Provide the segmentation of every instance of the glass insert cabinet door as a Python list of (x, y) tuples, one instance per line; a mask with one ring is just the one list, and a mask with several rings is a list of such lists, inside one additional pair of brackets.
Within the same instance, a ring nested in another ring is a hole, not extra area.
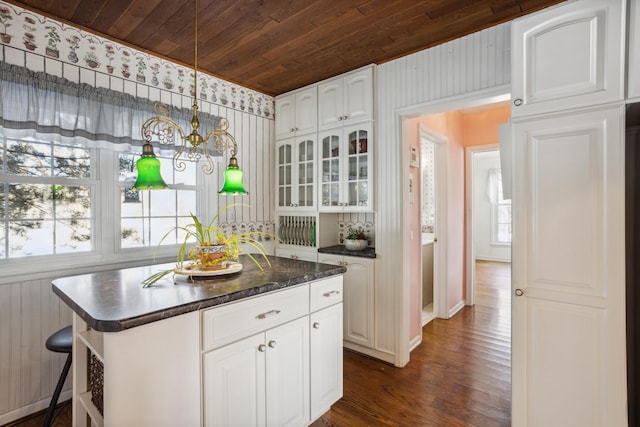
[(298, 198), (297, 205), (303, 207), (313, 207), (314, 205), (315, 192), (314, 179), (314, 154), (315, 146), (313, 140), (304, 140), (298, 143)]
[(286, 210), (306, 208), (311, 209), (315, 207), (316, 193), (316, 159), (316, 145), (315, 136), (290, 138), (278, 142), (276, 151), (277, 163), (277, 208)]
[(287, 207), (292, 205), (292, 152), (293, 146), (289, 143), (284, 143), (278, 147), (278, 181), (277, 185), (278, 197), (278, 207)]
[(325, 131), (320, 134), (320, 176), (319, 180), (320, 190), (320, 210), (337, 212), (344, 211), (367, 211), (371, 209), (370, 186), (372, 158), (371, 159), (372, 127), (371, 123), (346, 126), (338, 129)]
[(369, 163), (368, 158), (368, 152), (369, 132), (366, 130), (361, 129), (352, 131), (348, 135), (348, 179), (347, 202), (348, 206), (368, 206)]
[(331, 206), (336, 207), (341, 206), (340, 188), (341, 184), (341, 161), (340, 157), (341, 153), (340, 141), (342, 136), (338, 134), (329, 134), (321, 138), (321, 204), (324, 208)]

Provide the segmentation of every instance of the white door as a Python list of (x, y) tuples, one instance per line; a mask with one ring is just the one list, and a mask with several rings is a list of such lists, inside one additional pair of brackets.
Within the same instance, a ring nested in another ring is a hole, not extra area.
[(512, 425), (516, 427), (626, 426), (624, 202), (624, 169), (623, 106), (566, 114), (514, 124), (514, 190), (513, 194), (514, 222), (512, 273), (513, 296), (512, 355)]
[(343, 391), (343, 321), (343, 304), (339, 303), (311, 314), (310, 319), (310, 343), (311, 349), (310, 358), (311, 420), (315, 420), (330, 408), (332, 404), (342, 397)]
[[(267, 403), (266, 407), (267, 427), (289, 427), (308, 425), (309, 417), (309, 321), (307, 316), (294, 321), (290, 322), (266, 332), (266, 393)], [(232, 426), (236, 425), (240, 426), (245, 424), (228, 424)]]
[(203, 380), (204, 394), (203, 399), (205, 426), (241, 426), (251, 427), (265, 426), (265, 359), (264, 332), (207, 353), (203, 356)]

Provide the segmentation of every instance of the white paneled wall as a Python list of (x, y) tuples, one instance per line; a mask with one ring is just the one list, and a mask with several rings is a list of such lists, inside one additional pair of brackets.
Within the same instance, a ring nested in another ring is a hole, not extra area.
[[(51, 279), (38, 280), (0, 285), (0, 426), (4, 424), (47, 406), (64, 364), (66, 354), (53, 353), (46, 349), (45, 344), (47, 337), (57, 330), (71, 324), (71, 311), (52, 291)], [(61, 396), (61, 400), (71, 397), (68, 391)], [(67, 380), (65, 391), (70, 389), (71, 381)]]
[(398, 316), (402, 309), (402, 276), (399, 268), (403, 263), (403, 239), (408, 238), (403, 232), (402, 214), (403, 194), (403, 164), (408, 162), (408, 153), (403, 152), (402, 147), (399, 110), (452, 99), (476, 92), (483, 92), (510, 84), (510, 24), (507, 23), (377, 66), (377, 115), (376, 196), (375, 200), (384, 202), (376, 205), (376, 308), (375, 343), (376, 349), (395, 354), (397, 364), (404, 364), (409, 352), (398, 351), (405, 345), (400, 341), (409, 337), (402, 337), (402, 321)]
[[(71, 323), (71, 310), (53, 293), (51, 282), (58, 276), (33, 281), (18, 277), (15, 282), (7, 281), (0, 282), (0, 426), (47, 407), (67, 355), (52, 353), (45, 348), (45, 341), (50, 334)], [(273, 231), (275, 174), (273, 170), (275, 146), (273, 116), (265, 114), (273, 103), (272, 97), (260, 94), (263, 108), (251, 113), (238, 105), (199, 101), (200, 111), (228, 118), (231, 131), (239, 145), (238, 159), (250, 194), (241, 198), (217, 195), (229, 157), (229, 153), (219, 162), (209, 184), (211, 196), (204, 203), (210, 214), (229, 203), (243, 203), (252, 207), (233, 209), (221, 218), (222, 222), (236, 225), (239, 229)], [(56, 59), (3, 44), (0, 48), (0, 60), (69, 79), (73, 82), (108, 88), (190, 109), (193, 102), (191, 97), (114, 75), (70, 63), (63, 58)], [(67, 381), (61, 400), (69, 398), (71, 381)], [(249, 92), (239, 86), (228, 83), (229, 88), (237, 88), (237, 93)], [(272, 242), (266, 242), (268, 252), (273, 253)], [(63, 275), (73, 275), (74, 271), (65, 271)]]

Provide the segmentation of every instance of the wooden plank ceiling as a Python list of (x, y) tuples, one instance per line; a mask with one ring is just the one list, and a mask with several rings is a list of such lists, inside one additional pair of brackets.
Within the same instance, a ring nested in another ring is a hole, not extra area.
[[(276, 95), (372, 63), (382, 63), (518, 17), (560, 2), (558, 0), (198, 0), (198, 69), (271, 95)], [(194, 32), (195, 0), (8, 0), (9, 2), (94, 33), (190, 66), (194, 63)]]

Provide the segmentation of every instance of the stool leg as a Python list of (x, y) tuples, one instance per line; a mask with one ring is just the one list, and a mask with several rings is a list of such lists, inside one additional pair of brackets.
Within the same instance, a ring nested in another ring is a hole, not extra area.
[(72, 355), (70, 352), (67, 358), (63, 369), (54, 392), (52, 396), (51, 401), (46, 414), (44, 422), (43, 427), (50, 427), (52, 422), (55, 409), (65, 381), (72, 363)]

